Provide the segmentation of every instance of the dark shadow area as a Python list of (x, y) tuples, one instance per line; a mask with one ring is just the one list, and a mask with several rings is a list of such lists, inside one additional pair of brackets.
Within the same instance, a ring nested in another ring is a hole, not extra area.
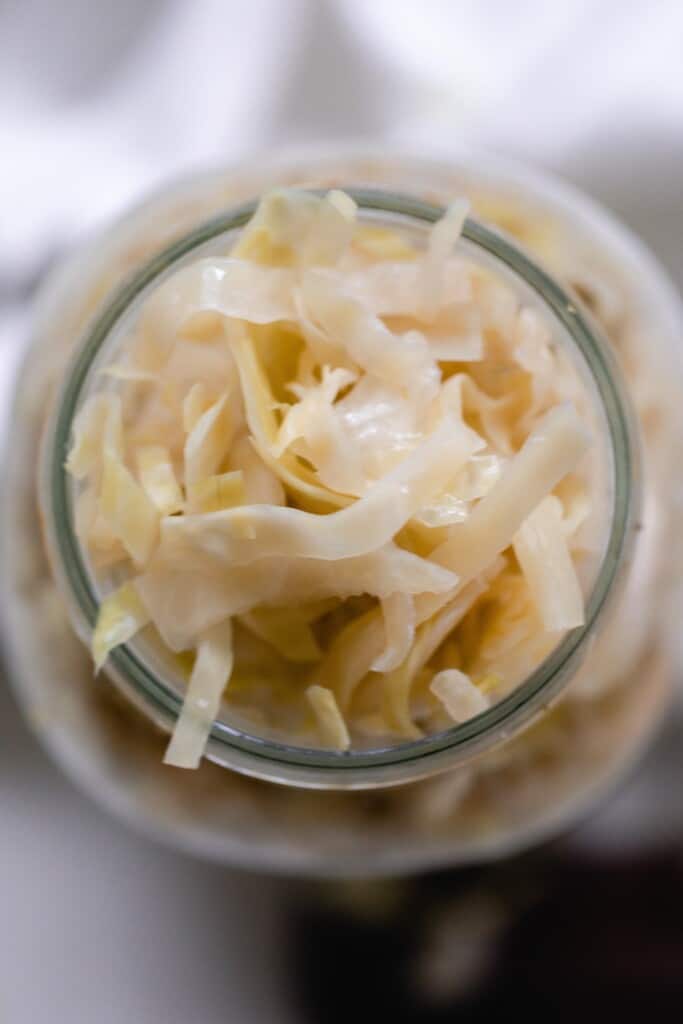
[(683, 862), (677, 849), (664, 849), (646, 858), (567, 858), (559, 846), (496, 868), (432, 876), (406, 887), (392, 910), (341, 912), (338, 908), (313, 903), (297, 913), (295, 935), (299, 1002), (307, 1022), (331, 1024), (356, 1019), (428, 1024), (455, 1020), (475, 1024), (505, 1019), (530, 1021), (622, 1020), (667, 1019), (683, 1000)]

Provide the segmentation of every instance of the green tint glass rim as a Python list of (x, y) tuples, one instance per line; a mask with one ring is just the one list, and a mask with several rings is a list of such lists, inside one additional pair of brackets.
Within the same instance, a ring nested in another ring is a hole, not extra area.
[[(467, 722), (437, 734), (395, 746), (367, 751), (336, 752), (296, 747), (245, 734), (220, 721), (213, 724), (210, 740), (212, 754), (234, 750), (263, 761), (317, 770), (332, 769), (353, 772), (420, 761), (445, 752), (466, 754), (473, 747), (495, 742), (503, 730), (527, 720), (555, 695), (586, 638), (593, 632), (615, 580), (627, 543), (633, 516), (633, 480), (638, 461), (628, 401), (613, 354), (572, 298), (546, 273), (503, 235), (468, 218), (462, 236), (506, 265), (532, 288), (566, 329), (580, 351), (592, 375), (606, 415), (614, 465), (614, 500), (611, 532), (598, 576), (587, 604), (585, 625), (570, 632), (527, 680), (491, 708)], [(54, 540), (62, 571), (83, 621), (92, 631), (99, 606), (74, 532), (68, 476), (64, 468), (75, 410), (94, 359), (108, 335), (138, 295), (175, 261), (221, 234), (242, 228), (253, 214), (258, 201), (251, 201), (211, 219), (163, 250), (124, 282), (87, 332), (68, 369), (56, 409), (52, 441), (47, 452), (48, 484), (52, 502)], [(114, 669), (151, 709), (154, 716), (172, 724), (178, 716), (182, 701), (148, 669), (128, 645), (122, 645), (109, 655)], [(444, 214), (444, 208), (406, 195), (369, 189), (348, 191), (361, 210), (391, 214), (407, 220), (434, 223)]]

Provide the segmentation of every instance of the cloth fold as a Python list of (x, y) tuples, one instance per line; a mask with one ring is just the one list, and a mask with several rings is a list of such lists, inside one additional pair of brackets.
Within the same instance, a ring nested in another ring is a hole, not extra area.
[[(230, 159), (298, 134), (299, 123), (320, 125), (327, 140), (348, 132), (356, 117), (362, 134), (363, 91), (371, 87), (375, 146), (383, 137), (422, 149), (433, 145), (447, 151), (450, 139), (491, 148), (565, 172), (609, 201), (616, 188), (619, 213), (634, 211), (650, 242), (674, 253), (681, 226), (680, 154), (683, 147), (683, 77), (677, 72), (683, 39), (683, 6), (674, 0), (660, 0), (648, 6), (611, 0), (550, 4), (537, 0), (482, 0), (477, 5), (461, 0), (236, 0), (152, 0), (142, 8), (137, 0), (101, 5), (85, 0), (27, 0), (0, 8), (0, 398), (8, 391), (27, 295), (48, 254), (69, 245), (165, 178)], [(333, 66), (319, 54), (335, 55), (344, 67)], [(282, 103), (290, 85), (295, 99)]]

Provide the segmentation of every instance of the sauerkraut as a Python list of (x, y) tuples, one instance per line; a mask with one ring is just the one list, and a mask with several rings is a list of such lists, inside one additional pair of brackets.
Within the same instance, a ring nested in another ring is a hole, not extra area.
[(482, 712), (526, 677), (569, 630), (581, 625), (596, 543), (583, 527), (598, 506), (587, 454), (596, 441), (590, 400), (576, 367), (559, 344), (542, 311), (520, 300), (511, 285), (457, 247), (468, 205), (456, 200), (422, 246), (414, 239), (364, 223), (348, 195), (279, 190), (266, 195), (232, 251), (189, 263), (151, 291), (116, 355), (76, 417), (67, 468), (74, 478), (77, 532), (104, 593), (91, 647), (98, 669), (115, 646), (134, 640), (159, 648), (188, 690), (165, 760), (182, 767), (197, 766), (223, 700), (226, 715), (267, 737), (338, 750), (399, 743), (446, 728)]

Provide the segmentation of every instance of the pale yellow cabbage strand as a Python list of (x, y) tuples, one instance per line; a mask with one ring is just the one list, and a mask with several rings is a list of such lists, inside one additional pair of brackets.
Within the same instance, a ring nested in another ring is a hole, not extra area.
[(337, 750), (346, 750), (350, 745), (350, 738), (347, 726), (336, 700), (334, 693), (328, 688), (317, 685), (312, 685), (306, 689), (306, 696), (315, 714), (319, 732), (325, 745)]
[(100, 605), (96, 627), (93, 633), (91, 646), (96, 672), (102, 667), (112, 649), (128, 641), (150, 621), (150, 616), (133, 584), (129, 581), (107, 596)]
[(402, 592), (397, 592), (382, 600), (381, 605), (385, 636), (385, 647), (380, 656), (372, 663), (372, 670), (376, 672), (388, 672), (398, 668), (408, 655), (415, 638), (415, 610), (412, 596)]
[(489, 584), (480, 580), (471, 581), (454, 599), (448, 602), (437, 614), (418, 629), (415, 641), (405, 662), (396, 671), (384, 675), (383, 694), (384, 712), (388, 725), (407, 738), (419, 738), (423, 733), (413, 721), (410, 709), (410, 692), (417, 673), (422, 669), (445, 639), (466, 615)]
[(583, 596), (575, 567), (570, 554), (564, 529), (562, 504), (557, 497), (550, 495), (543, 500), (526, 519), (515, 536), (513, 546), (545, 629), (552, 632), (562, 632), (582, 625), (584, 621), (584, 607)]
[(181, 541), (234, 566), (268, 556), (284, 556), (330, 560), (348, 558), (369, 553), (387, 544), (412, 516), (451, 480), (480, 444), (477, 435), (461, 424), (446, 420), (393, 470), (372, 487), (364, 497), (345, 509), (323, 516), (288, 507), (253, 505), (206, 514), (163, 519), (161, 552)]
[(385, 645), (385, 627), (380, 609), (375, 607), (347, 624), (337, 633), (320, 664), (316, 669), (314, 678), (323, 682), (334, 691), (343, 712), (347, 712), (356, 689), (376, 660), (381, 655)]
[(287, 269), (261, 266), (249, 261), (232, 258), (207, 257), (179, 270), (160, 285), (146, 301), (141, 318), (141, 326), (145, 335), (157, 339), (164, 344), (173, 344), (183, 333), (194, 318), (214, 313), (222, 317), (233, 318), (261, 324), (293, 319), (295, 314), (292, 295), (295, 283), (294, 271)]
[(120, 457), (123, 449), (122, 418), (120, 395), (104, 393), (94, 395), (85, 401), (75, 418), (72, 430), (72, 443), (66, 462), (66, 469), (77, 480), (85, 479), (101, 468), (103, 456), (105, 450)]
[(197, 656), (191, 675), (183, 705), (164, 757), (164, 763), (183, 768), (198, 768), (214, 721), (218, 713), (223, 691), (232, 674), (234, 659), (232, 625), (228, 620), (206, 632), (200, 639), (197, 648)]
[[(486, 569), (512, 542), (515, 535), (527, 517), (566, 475), (574, 469), (589, 447), (590, 437), (572, 405), (564, 404), (550, 411), (535, 427), (520, 450), (509, 462), (492, 490), (478, 502), (468, 519), (449, 528), (448, 538), (430, 555), (430, 559), (458, 574), (461, 587)], [(425, 620), (443, 603), (442, 599), (427, 596), (416, 601), (419, 622)]]
[(341, 289), (339, 285), (322, 272), (311, 270), (304, 277), (302, 289), (306, 307), (313, 320), (321, 326), (325, 333), (340, 343), (359, 367), (393, 387), (401, 389), (423, 405), (438, 393), (440, 374), (426, 341), (416, 332), (411, 336), (397, 336), (386, 327), (381, 319)]
[(247, 421), (253, 444), (261, 459), (293, 494), (318, 511), (348, 505), (353, 499), (334, 492), (320, 484), (315, 474), (288, 451), (276, 458), (272, 453), (272, 448), (277, 442), (279, 425), (274, 411), (277, 404), (264, 371), (259, 362), (252, 338), (244, 325), (234, 322), (229, 325), (229, 335), (232, 352), (237, 366), (245, 407)]
[(469, 201), (461, 198), (455, 200), (449, 207), (445, 214), (431, 229), (427, 250), (422, 262), (419, 284), (419, 317), (429, 322), (435, 318), (442, 302), (446, 279), (446, 267), (456, 243), (460, 237), (469, 208)]
[(287, 267), (336, 264), (350, 243), (356, 227), (356, 206), (351, 197), (337, 190), (331, 190), (324, 198), (294, 189), (279, 188), (271, 191), (262, 198), (255, 213), (233, 249), (232, 256), (250, 260), (261, 265)]
[[(158, 553), (134, 583), (166, 645), (173, 651), (190, 648), (203, 631), (226, 618), (265, 606), (281, 606), (288, 603), (299, 604), (336, 597), (341, 599), (366, 594), (381, 598), (397, 592), (412, 594), (452, 592), (457, 582), (455, 575), (427, 560), (392, 544), (366, 555), (332, 562), (288, 557), (261, 558), (243, 565), (226, 565), (195, 549), (183, 547), (166, 552), (162, 559)], [(380, 646), (376, 654), (381, 652), (384, 633), (382, 628)]]
[(435, 674), (429, 685), (430, 692), (435, 696), (451, 719), (456, 723), (468, 720), (485, 711), (489, 705), (489, 700), (479, 687), (475, 685), (467, 675), (459, 670), (450, 668), (443, 670)]

